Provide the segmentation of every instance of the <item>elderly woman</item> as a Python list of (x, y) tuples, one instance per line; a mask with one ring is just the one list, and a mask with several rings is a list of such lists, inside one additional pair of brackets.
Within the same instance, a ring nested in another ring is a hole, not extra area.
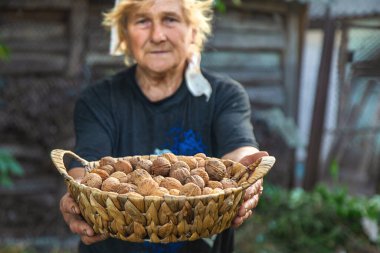
[[(209, 156), (226, 158), (249, 164), (251, 155), (258, 152), (250, 120), (250, 109), (248, 97), (241, 85), (230, 79), (199, 69), (198, 57), (207, 37), (210, 33), (210, 22), (212, 14), (212, 0), (120, 0), (110, 12), (105, 15), (105, 24), (116, 31), (116, 50), (123, 53), (129, 68), (88, 88), (82, 94), (76, 105), (74, 118), (76, 135), (76, 143), (75, 152), (87, 160), (97, 160), (105, 156), (119, 157), (140, 154), (158, 154), (169, 152), (180, 155), (192, 155), (202, 152)], [(142, 243), (132, 243), (94, 234), (92, 228), (81, 218), (79, 209), (68, 192), (61, 199), (60, 208), (65, 221), (73, 232), (81, 236), (80, 252), (233, 252), (233, 232), (230, 228), (217, 236), (190, 242), (181, 242), (164, 244)], [(232, 224), (235, 229), (252, 214), (251, 210), (257, 204), (258, 196), (252, 196), (252, 188), (247, 189), (244, 202)], [(83, 176), (83, 169), (75, 163), (69, 174), (78, 180)]]

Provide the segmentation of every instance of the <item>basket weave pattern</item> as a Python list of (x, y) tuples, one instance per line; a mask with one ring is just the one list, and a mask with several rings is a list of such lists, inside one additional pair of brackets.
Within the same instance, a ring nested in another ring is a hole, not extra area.
[(254, 182), (255, 195), (260, 193), (260, 187), (256, 182), (266, 174), (274, 163), (274, 158), (265, 161), (264, 166), (260, 166), (255, 181), (238, 188), (225, 189), (224, 193), (195, 196), (191, 197), (166, 195), (162, 197), (154, 196), (137, 197), (103, 191), (80, 184), (68, 175), (63, 160), (64, 155), (67, 154), (79, 160), (89, 171), (97, 166), (98, 162), (88, 162), (71, 152), (63, 150), (53, 150), (51, 156), (55, 165), (64, 178), (70, 193), (79, 206), (82, 214), (87, 223), (91, 225), (96, 233), (107, 234), (111, 237), (133, 242), (142, 242), (146, 240), (157, 243), (163, 243), (194, 240), (217, 234), (230, 227), (232, 221), (236, 215), (239, 207), (243, 200), (245, 189)]

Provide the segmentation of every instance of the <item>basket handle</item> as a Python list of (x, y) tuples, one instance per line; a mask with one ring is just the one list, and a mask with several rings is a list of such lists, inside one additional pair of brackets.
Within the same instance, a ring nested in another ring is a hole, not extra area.
[(55, 149), (51, 151), (51, 158), (54, 164), (61, 175), (62, 175), (67, 179), (73, 180), (73, 178), (72, 177), (68, 175), (67, 170), (64, 163), (63, 159), (65, 155), (69, 155), (74, 158), (81, 162), (83, 166), (84, 166), (88, 165), (88, 161), (80, 157), (71, 151), (59, 149)]
[[(249, 170), (253, 170), (253, 171), (246, 181), (241, 184), (242, 188), (245, 189), (252, 185), (257, 181), (265, 176), (270, 170), (273, 166), (276, 160), (275, 157), (271, 156), (264, 156), (259, 159), (259, 160), (252, 164), (248, 166), (247, 166)], [(257, 162), (259, 162), (258, 164), (257, 166)]]

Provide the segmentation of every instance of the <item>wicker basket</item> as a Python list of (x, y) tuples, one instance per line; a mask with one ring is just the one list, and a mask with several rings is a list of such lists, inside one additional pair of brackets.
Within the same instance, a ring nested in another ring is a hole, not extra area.
[[(243, 200), (245, 189), (264, 176), (271, 169), (276, 159), (271, 156), (263, 156), (257, 164), (253, 164), (255, 169), (246, 182), (237, 188), (226, 189), (223, 193), (197, 196), (191, 197), (166, 195), (162, 197), (154, 196), (139, 197), (103, 191), (80, 184), (68, 175), (63, 160), (64, 155), (69, 155), (81, 162), (88, 171), (98, 166), (98, 161), (89, 162), (70, 151), (56, 149), (51, 152), (51, 157), (56, 167), (64, 179), (70, 193), (78, 204), (84, 218), (93, 228), (95, 232), (101, 234), (105, 233), (112, 237), (133, 242), (142, 242), (146, 240), (151, 242), (160, 243), (195, 240), (204, 237), (208, 237), (217, 234), (230, 227), (232, 221), (236, 215), (239, 207)], [(260, 187), (256, 187), (256, 194), (259, 194)]]

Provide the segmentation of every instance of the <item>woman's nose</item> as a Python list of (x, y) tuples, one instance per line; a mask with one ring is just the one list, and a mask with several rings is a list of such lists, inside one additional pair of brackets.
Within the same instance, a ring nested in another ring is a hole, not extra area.
[(166, 38), (165, 32), (163, 28), (160, 24), (154, 24), (152, 29), (152, 33), (151, 38), (154, 43), (159, 43), (165, 40)]

